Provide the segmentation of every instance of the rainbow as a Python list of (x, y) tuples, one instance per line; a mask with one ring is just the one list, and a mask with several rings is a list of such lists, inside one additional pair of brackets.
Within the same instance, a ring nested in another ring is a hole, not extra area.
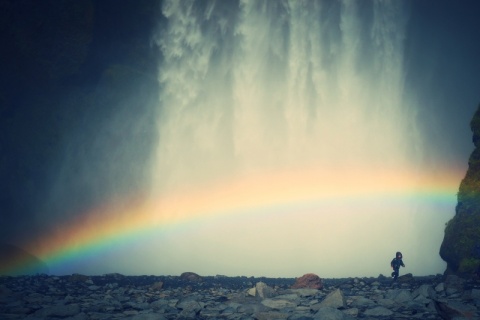
[[(138, 196), (110, 202), (85, 213), (30, 242), (26, 249), (57, 270), (63, 265), (74, 264), (78, 261), (85, 261), (102, 253), (112, 247), (131, 242), (154, 233), (173, 232), (186, 225), (194, 225), (200, 222), (235, 216), (241, 219), (243, 215), (252, 215), (253, 219), (262, 213), (274, 215), (283, 208), (294, 208), (342, 202), (359, 204), (380, 199), (394, 203), (416, 200), (436, 204), (454, 205), (461, 175), (460, 171), (443, 171), (441, 175), (431, 173), (419, 175), (418, 172), (393, 170), (378, 172), (373, 176), (367, 171), (358, 171), (342, 172), (311, 169), (310, 170), (255, 174), (228, 181), (218, 181), (210, 184), (160, 195)], [(10, 271), (29, 270), (22, 259), (2, 262), (0, 272), (4, 274)]]

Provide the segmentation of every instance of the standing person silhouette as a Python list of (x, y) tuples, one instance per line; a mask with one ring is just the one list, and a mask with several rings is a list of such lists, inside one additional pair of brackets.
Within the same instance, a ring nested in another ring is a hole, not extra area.
[(396, 252), (396, 256), (391, 262), (391, 266), (394, 271), (393, 271), (391, 275), (394, 280), (395, 281), (396, 281), (399, 275), (399, 272), (400, 266), (405, 267), (405, 266), (402, 260), (403, 257), (401, 252)]

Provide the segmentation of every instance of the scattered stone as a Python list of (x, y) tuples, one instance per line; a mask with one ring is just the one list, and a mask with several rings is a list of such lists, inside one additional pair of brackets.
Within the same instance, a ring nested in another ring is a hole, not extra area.
[(400, 285), (385, 277), (372, 278), (322, 279), (322, 289), (302, 288), (291, 288), (297, 279), (286, 279), (234, 277), (200, 277), (201, 281), (189, 281), (190, 275), (178, 276), (124, 276), (117, 274), (98, 276), (76, 275), (67, 276), (10, 276), (0, 277), (0, 319), (25, 320), (56, 319), (83, 320), (121, 319), (140, 320), (208, 319), (241, 320), (264, 320), (277, 319), (300, 320), (325, 319), (373, 319), (377, 320), (398, 319), (480, 319), (480, 281), (476, 280), (437, 276), (417, 277)]

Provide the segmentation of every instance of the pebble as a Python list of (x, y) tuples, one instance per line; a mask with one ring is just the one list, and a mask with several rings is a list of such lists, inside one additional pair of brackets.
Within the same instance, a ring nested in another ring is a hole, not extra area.
[(199, 278), (166, 276), (124, 276), (116, 273), (100, 276), (75, 275), (65, 276), (36, 275), (32, 276), (0, 276), (0, 319), (52, 319), (75, 320), (127, 319), (138, 320), (202, 319), (257, 320), (284, 319), (290, 320), (335, 319), (474, 319), (480, 319), (480, 281), (473, 279), (464, 279), (454, 276), (405, 277), (406, 281), (393, 282), (387, 277), (369, 278), (324, 279), (322, 289), (302, 288), (291, 288), (296, 279), (239, 277), (203, 277)]

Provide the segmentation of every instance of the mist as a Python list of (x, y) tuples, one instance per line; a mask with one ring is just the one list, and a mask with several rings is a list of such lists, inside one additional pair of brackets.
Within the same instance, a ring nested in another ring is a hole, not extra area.
[[(446, 266), (438, 254), (446, 223), (455, 215), (456, 195), (473, 147), (468, 124), (480, 98), (478, 92), (480, 68), (476, 10), (444, 2), (376, 1), (188, 1), (162, 0), (150, 34), (130, 35), (149, 48), (154, 64), (130, 53), (108, 64), (97, 82), (81, 78), (90, 88), (78, 86), (59, 100), (62, 134), (50, 160), (42, 187), (18, 196), (30, 213), (24, 220), (3, 216), (1, 241), (16, 244), (46, 262), (51, 274), (101, 274), (105, 273), (175, 275), (188, 271), (204, 275), (295, 277), (311, 272), (325, 278), (390, 275), (390, 262), (397, 251), (402, 251), (406, 267), (399, 271), (417, 276), (443, 273)], [(122, 52), (122, 39), (129, 25), (111, 31), (111, 44), (103, 36), (93, 40), (100, 53)], [(111, 4), (102, 4), (103, 11), (109, 12)], [(90, 69), (100, 64), (94, 56)]]
[[(374, 276), (388, 272), (388, 260), (397, 251), (402, 251), (407, 262), (411, 256), (408, 271), (417, 274), (440, 274), (445, 266), (437, 254), (445, 223), (454, 213), (454, 193), (439, 206), (436, 199), (423, 199), (420, 191), (435, 178), (422, 175), (431, 171), (430, 164), (422, 162), (429, 150), (418, 127), (415, 104), (405, 89), (404, 48), (408, 18), (408, 4), (397, 2), (268, 2), (240, 1), (238, 8), (233, 8), (232, 3), (181, 3), (166, 0), (162, 8), (168, 23), (157, 38), (163, 59), (159, 72), (161, 86), (158, 148), (153, 167), (152, 197), (167, 197), (172, 193), (188, 194), (186, 201), (202, 190), (235, 188), (222, 208), (217, 208), (216, 202), (224, 201), (222, 193), (207, 198), (213, 203), (202, 210), (215, 210), (223, 212), (206, 223), (200, 216), (187, 232), (174, 233), (156, 246), (168, 263), (161, 266), (172, 272), (191, 268), (203, 274), (240, 274), (293, 276), (312, 271), (330, 277), (354, 275)], [(176, 215), (188, 218), (191, 204), (177, 202)]]

